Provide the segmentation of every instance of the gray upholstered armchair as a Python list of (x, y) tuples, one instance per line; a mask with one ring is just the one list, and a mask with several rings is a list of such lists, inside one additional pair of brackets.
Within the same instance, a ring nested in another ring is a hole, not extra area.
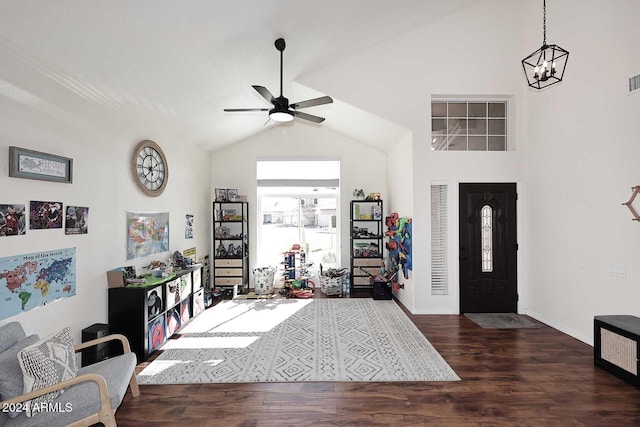
[[(89, 341), (72, 347), (75, 352), (108, 341), (116, 340), (121, 342), (123, 353), (100, 362), (77, 369), (77, 374), (73, 377), (28, 393), (24, 393), (23, 382), (23, 366), (18, 357), (21, 351), (38, 345), (39, 341), (37, 335), (27, 337), (21, 325), (16, 321), (0, 326), (0, 398), (0, 426), (88, 426), (99, 422), (107, 426), (116, 426), (114, 415), (129, 387), (134, 398), (140, 394), (134, 370), (137, 362), (135, 354), (130, 351), (129, 342), (125, 336), (116, 334)], [(66, 390), (51, 401), (39, 407), (40, 411), (29, 417), (25, 410), (25, 402), (61, 389)]]

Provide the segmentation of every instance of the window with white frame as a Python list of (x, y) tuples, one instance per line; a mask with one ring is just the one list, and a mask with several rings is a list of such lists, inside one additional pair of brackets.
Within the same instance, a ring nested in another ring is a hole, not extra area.
[(431, 105), (431, 148), (435, 151), (507, 151), (508, 147), (507, 134), (507, 113), (508, 104), (506, 100), (493, 100), (489, 101), (475, 100), (462, 101), (458, 100), (434, 100)]
[(259, 219), (257, 225), (257, 255), (258, 265), (278, 265), (282, 259), (282, 253), (295, 244), (300, 244), (307, 254), (307, 259), (317, 267), (321, 264), (326, 268), (339, 267), (340, 254), (338, 214), (340, 182), (340, 161), (319, 159), (286, 160), (266, 159), (257, 161), (256, 170)]

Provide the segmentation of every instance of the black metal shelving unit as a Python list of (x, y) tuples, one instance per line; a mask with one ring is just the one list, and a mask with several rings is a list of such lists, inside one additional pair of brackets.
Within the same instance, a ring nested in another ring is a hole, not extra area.
[(231, 297), (237, 294), (246, 292), (249, 287), (249, 207), (247, 201), (229, 201), (221, 202), (215, 201), (213, 205), (213, 260), (213, 286), (222, 290), (223, 297)]
[(383, 223), (384, 213), (382, 200), (351, 200), (350, 205), (350, 273), (352, 289), (371, 289), (372, 285), (368, 273), (374, 275), (378, 274), (383, 264), (383, 240), (384, 236)]

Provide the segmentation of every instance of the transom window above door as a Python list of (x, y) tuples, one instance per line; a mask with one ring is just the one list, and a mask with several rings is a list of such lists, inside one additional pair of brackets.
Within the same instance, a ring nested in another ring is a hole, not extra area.
[(501, 100), (484, 101), (480, 100), (466, 101), (454, 100), (432, 100), (431, 109), (431, 148), (435, 151), (507, 151), (508, 147), (507, 142), (507, 101)]

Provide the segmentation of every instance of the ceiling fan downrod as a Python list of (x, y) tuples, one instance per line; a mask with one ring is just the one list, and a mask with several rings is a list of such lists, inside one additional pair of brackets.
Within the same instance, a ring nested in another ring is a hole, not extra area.
[(286, 44), (284, 39), (282, 38), (278, 38), (274, 43), (276, 48), (280, 53), (280, 97), (284, 96), (283, 95), (283, 52), (286, 47)]

